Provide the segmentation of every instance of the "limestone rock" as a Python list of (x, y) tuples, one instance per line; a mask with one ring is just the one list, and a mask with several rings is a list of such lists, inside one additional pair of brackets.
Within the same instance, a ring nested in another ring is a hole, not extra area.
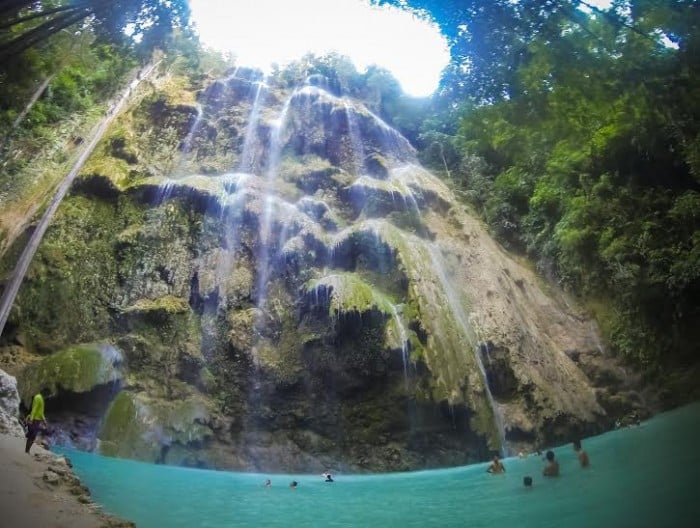
[(54, 485), (58, 485), (61, 481), (61, 476), (53, 471), (52, 470), (48, 470), (43, 473), (42, 478), (43, 480), (49, 484)]
[(16, 379), (8, 374), (4, 371), (0, 369), (0, 432), (20, 437), (24, 435), (24, 431), (18, 419), (20, 400), (17, 390), (17, 386)]
[(57, 352), (46, 358), (27, 367), (20, 376), (20, 392), (22, 400), (26, 406), (30, 407), (33, 396), (43, 388), (48, 388), (55, 395), (60, 390), (76, 393), (88, 392), (98, 386), (108, 384), (121, 379), (122, 375), (122, 355), (120, 351), (108, 344), (80, 345)]

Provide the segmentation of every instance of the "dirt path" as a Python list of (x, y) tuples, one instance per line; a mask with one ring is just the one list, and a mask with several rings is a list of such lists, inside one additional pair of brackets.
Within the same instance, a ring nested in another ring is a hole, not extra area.
[(0, 528), (128, 528), (136, 525), (103, 514), (90, 500), (88, 491), (75, 476), (64, 458), (51, 453), (35, 445), (30, 456), (24, 453), (24, 439), (0, 433)]

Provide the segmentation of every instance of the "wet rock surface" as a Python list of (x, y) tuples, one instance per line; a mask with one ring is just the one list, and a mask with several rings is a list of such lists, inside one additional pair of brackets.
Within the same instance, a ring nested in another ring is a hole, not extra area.
[[(532, 448), (612, 426), (617, 415), (646, 406), (644, 399), (634, 402), (635, 381), (601, 350), (597, 330), (589, 317), (500, 248), (439, 179), (418, 165), (412, 145), (362, 104), (316, 82), (293, 89), (264, 85), (254, 71), (238, 71), (201, 89), (197, 97), (185, 90), (174, 95), (157, 86), (130, 110), (59, 211), (30, 274), (10, 323), (24, 350), (37, 355), (88, 342), (115, 342), (123, 355), (123, 375), (96, 384), (114, 389), (99, 412), (61, 393), (65, 405), (54, 408), (78, 447), (161, 463), (250, 470), (321, 471), (329, 465), (344, 470), (389, 471), (462, 464), (483, 459), (506, 443)], [(63, 385), (63, 391), (89, 394), (94, 385)], [(47, 303), (48, 284), (57, 292)]]

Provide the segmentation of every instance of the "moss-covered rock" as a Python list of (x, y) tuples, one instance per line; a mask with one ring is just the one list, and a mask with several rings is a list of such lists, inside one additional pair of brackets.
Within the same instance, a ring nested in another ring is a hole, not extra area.
[(22, 400), (26, 406), (30, 407), (32, 396), (44, 388), (48, 388), (54, 395), (61, 391), (66, 391), (76, 393), (84, 393), (89, 392), (99, 386), (120, 380), (123, 376), (122, 367), (123, 358), (121, 352), (112, 345), (99, 343), (79, 345), (57, 352), (25, 368), (19, 378), (19, 389)]
[(232, 312), (228, 317), (229, 329), (229, 342), (234, 349), (241, 351), (249, 351), (252, 347), (255, 341), (256, 325), (263, 317), (263, 312), (255, 307)]
[(417, 203), (411, 190), (400, 180), (384, 180), (376, 179), (366, 176), (362, 176), (353, 182), (348, 191), (351, 202), (358, 211), (363, 211), (368, 217), (384, 216), (394, 211), (417, 209)]
[(350, 273), (339, 273), (324, 276), (320, 278), (308, 281), (304, 286), (304, 291), (311, 307), (321, 306), (326, 308), (330, 317), (337, 318), (350, 313), (363, 313), (373, 311), (377, 311), (388, 316), (393, 314), (393, 305), (389, 298), (354, 274)]
[(119, 456), (155, 462), (160, 461), (169, 447), (175, 445), (187, 448), (199, 448), (212, 434), (211, 430), (206, 424), (210, 416), (207, 404), (198, 396), (191, 394), (186, 400), (168, 401), (149, 397), (143, 394), (121, 391), (109, 407), (98, 434), (100, 453), (110, 456)]
[(169, 295), (153, 299), (140, 299), (129, 306), (123, 309), (123, 313), (128, 314), (152, 314), (165, 315), (180, 314), (189, 311), (189, 306), (187, 300)]

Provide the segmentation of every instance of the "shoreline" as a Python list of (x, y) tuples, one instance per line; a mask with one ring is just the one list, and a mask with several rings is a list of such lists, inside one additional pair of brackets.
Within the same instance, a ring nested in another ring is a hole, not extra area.
[(29, 455), (24, 452), (25, 439), (11, 434), (0, 433), (0, 465), (2, 478), (0, 478), (0, 525), (15, 528), (33, 528), (39, 526), (55, 528), (135, 528), (135, 524), (103, 512), (100, 506), (92, 501), (89, 490), (74, 473), (69, 459), (51, 452), (35, 443)]

